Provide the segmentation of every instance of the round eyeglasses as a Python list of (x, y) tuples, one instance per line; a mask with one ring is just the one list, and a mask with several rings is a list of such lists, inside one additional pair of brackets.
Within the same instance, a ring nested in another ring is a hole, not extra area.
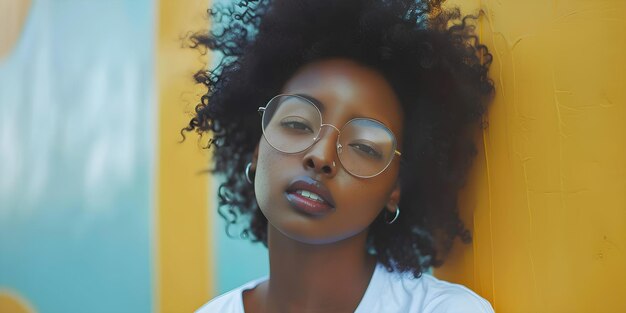
[(265, 107), (259, 107), (259, 111), (262, 115), (262, 128), (264, 136), (269, 144), (278, 151), (289, 154), (295, 154), (306, 150), (315, 144), (320, 138), (321, 129), (326, 125), (338, 131), (336, 146), (339, 160), (346, 171), (357, 177), (364, 178), (371, 178), (383, 172), (390, 164), (395, 155), (401, 156), (400, 152), (396, 149), (397, 143), (394, 135), (385, 125), (378, 121), (368, 118), (355, 118), (349, 121), (340, 129), (333, 125), (322, 123), (322, 115), (318, 107), (310, 100), (303, 96), (288, 94), (281, 94), (272, 98)]

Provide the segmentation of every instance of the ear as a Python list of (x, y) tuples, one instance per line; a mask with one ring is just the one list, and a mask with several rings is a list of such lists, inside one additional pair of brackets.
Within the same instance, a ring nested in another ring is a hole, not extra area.
[(401, 194), (401, 191), (400, 180), (398, 179), (394, 188), (386, 205), (387, 210), (388, 210), (392, 213), (396, 213), (396, 207), (399, 203)]
[(251, 169), (256, 170), (257, 163), (258, 159), (258, 155), (260, 142), (257, 144), (253, 153), (252, 160), (251, 159), (252, 164)]

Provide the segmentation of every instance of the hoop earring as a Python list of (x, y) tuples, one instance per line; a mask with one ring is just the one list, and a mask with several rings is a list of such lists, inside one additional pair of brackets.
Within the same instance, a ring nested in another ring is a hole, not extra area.
[[(395, 215), (392, 220), (386, 221), (385, 220), (386, 224), (393, 224), (397, 219), (399, 217), (400, 211), (399, 207), (396, 204), (396, 210)], [(388, 210), (385, 214), (386, 217), (388, 214)]]
[(252, 164), (252, 162), (249, 162), (246, 166), (244, 175), (246, 179), (246, 181), (250, 184), (254, 184), (253, 179), (255, 178), (250, 176), (250, 171)]

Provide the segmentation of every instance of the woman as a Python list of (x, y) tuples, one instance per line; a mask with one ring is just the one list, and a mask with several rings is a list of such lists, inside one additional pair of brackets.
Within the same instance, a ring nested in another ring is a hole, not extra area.
[(269, 248), (270, 277), (254, 280), (207, 303), (197, 312), (493, 312), (489, 303), (465, 287), (439, 280), (423, 272), (442, 263), (441, 258), (457, 236), (469, 243), (470, 235), (458, 217), (457, 195), (476, 150), (471, 139), (480, 123), (494, 88), (487, 76), (491, 56), (456, 10), (443, 10), (438, 1), (364, 0), (305, 0), (241, 1), (237, 6), (213, 8), (209, 14), (224, 27), (193, 36), (195, 47), (206, 47), (225, 56), (215, 69), (198, 73), (195, 79), (209, 87), (185, 131), (213, 132), (215, 171), (228, 178), (220, 189), (220, 214), (232, 224), (242, 217), (249, 227), (242, 234), (265, 244)]

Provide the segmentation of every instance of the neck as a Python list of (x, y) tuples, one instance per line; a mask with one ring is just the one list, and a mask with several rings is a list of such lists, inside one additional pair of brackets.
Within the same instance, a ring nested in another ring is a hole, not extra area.
[(270, 253), (270, 278), (267, 297), (267, 307), (269, 312), (354, 312), (361, 300), (368, 286), (376, 264), (375, 257), (366, 254), (366, 231), (336, 243), (315, 245), (303, 243), (289, 238), (268, 223), (268, 245)]

